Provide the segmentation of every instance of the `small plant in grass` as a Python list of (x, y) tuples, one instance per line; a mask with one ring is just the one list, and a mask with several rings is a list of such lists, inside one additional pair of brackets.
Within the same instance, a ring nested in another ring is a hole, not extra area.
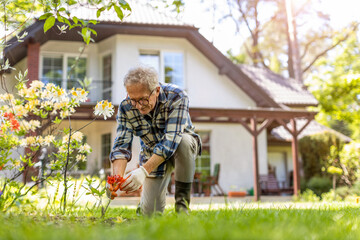
[(315, 202), (319, 202), (320, 201), (320, 197), (315, 194), (311, 189), (306, 189), (306, 190), (299, 195), (299, 196), (294, 199), (296, 201)]

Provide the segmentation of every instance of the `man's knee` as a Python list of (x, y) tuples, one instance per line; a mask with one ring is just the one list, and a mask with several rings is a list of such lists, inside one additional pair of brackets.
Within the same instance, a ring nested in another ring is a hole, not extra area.
[(197, 150), (197, 144), (194, 138), (189, 134), (183, 134), (182, 139), (179, 145), (175, 154), (191, 158), (192, 155), (193, 157)]

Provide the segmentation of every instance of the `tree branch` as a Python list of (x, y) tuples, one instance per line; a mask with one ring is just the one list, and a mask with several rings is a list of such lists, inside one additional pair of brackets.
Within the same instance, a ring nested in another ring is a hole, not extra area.
[(339, 39), (336, 43), (331, 46), (327, 48), (317, 55), (315, 57), (312, 62), (305, 67), (302, 72), (304, 73), (310, 69), (311, 67), (318, 59), (337, 46), (341, 43), (345, 41), (350, 37), (351, 33), (352, 33), (358, 28), (359, 24), (360, 23), (356, 23), (352, 28), (343, 38)]

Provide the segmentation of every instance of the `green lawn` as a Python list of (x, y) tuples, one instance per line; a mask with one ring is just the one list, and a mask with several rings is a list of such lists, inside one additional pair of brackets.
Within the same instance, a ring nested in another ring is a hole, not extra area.
[(85, 217), (85, 213), (80, 213), (76, 216), (66, 218), (54, 217), (42, 217), (40, 213), (36, 213), (24, 215), (0, 215), (1, 230), (0, 239), (126, 239), (360, 239), (360, 213), (358, 205), (341, 203), (319, 203), (313, 204), (293, 203), (253, 204), (240, 204), (236, 206), (228, 206), (222, 209), (216, 209), (198, 210), (192, 210), (190, 217), (174, 214), (172, 209), (168, 209), (163, 215), (150, 218), (136, 216), (134, 209), (120, 208), (110, 208), (104, 220), (89, 217)]

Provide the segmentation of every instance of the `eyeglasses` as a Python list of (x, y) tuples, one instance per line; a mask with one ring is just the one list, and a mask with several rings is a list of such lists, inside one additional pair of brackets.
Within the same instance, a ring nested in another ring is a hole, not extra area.
[(142, 106), (147, 106), (149, 103), (149, 99), (153, 93), (156, 88), (152, 90), (148, 97), (139, 99), (140, 100), (128, 99), (128, 101), (133, 107), (137, 107), (136, 106), (137, 103), (141, 105)]

